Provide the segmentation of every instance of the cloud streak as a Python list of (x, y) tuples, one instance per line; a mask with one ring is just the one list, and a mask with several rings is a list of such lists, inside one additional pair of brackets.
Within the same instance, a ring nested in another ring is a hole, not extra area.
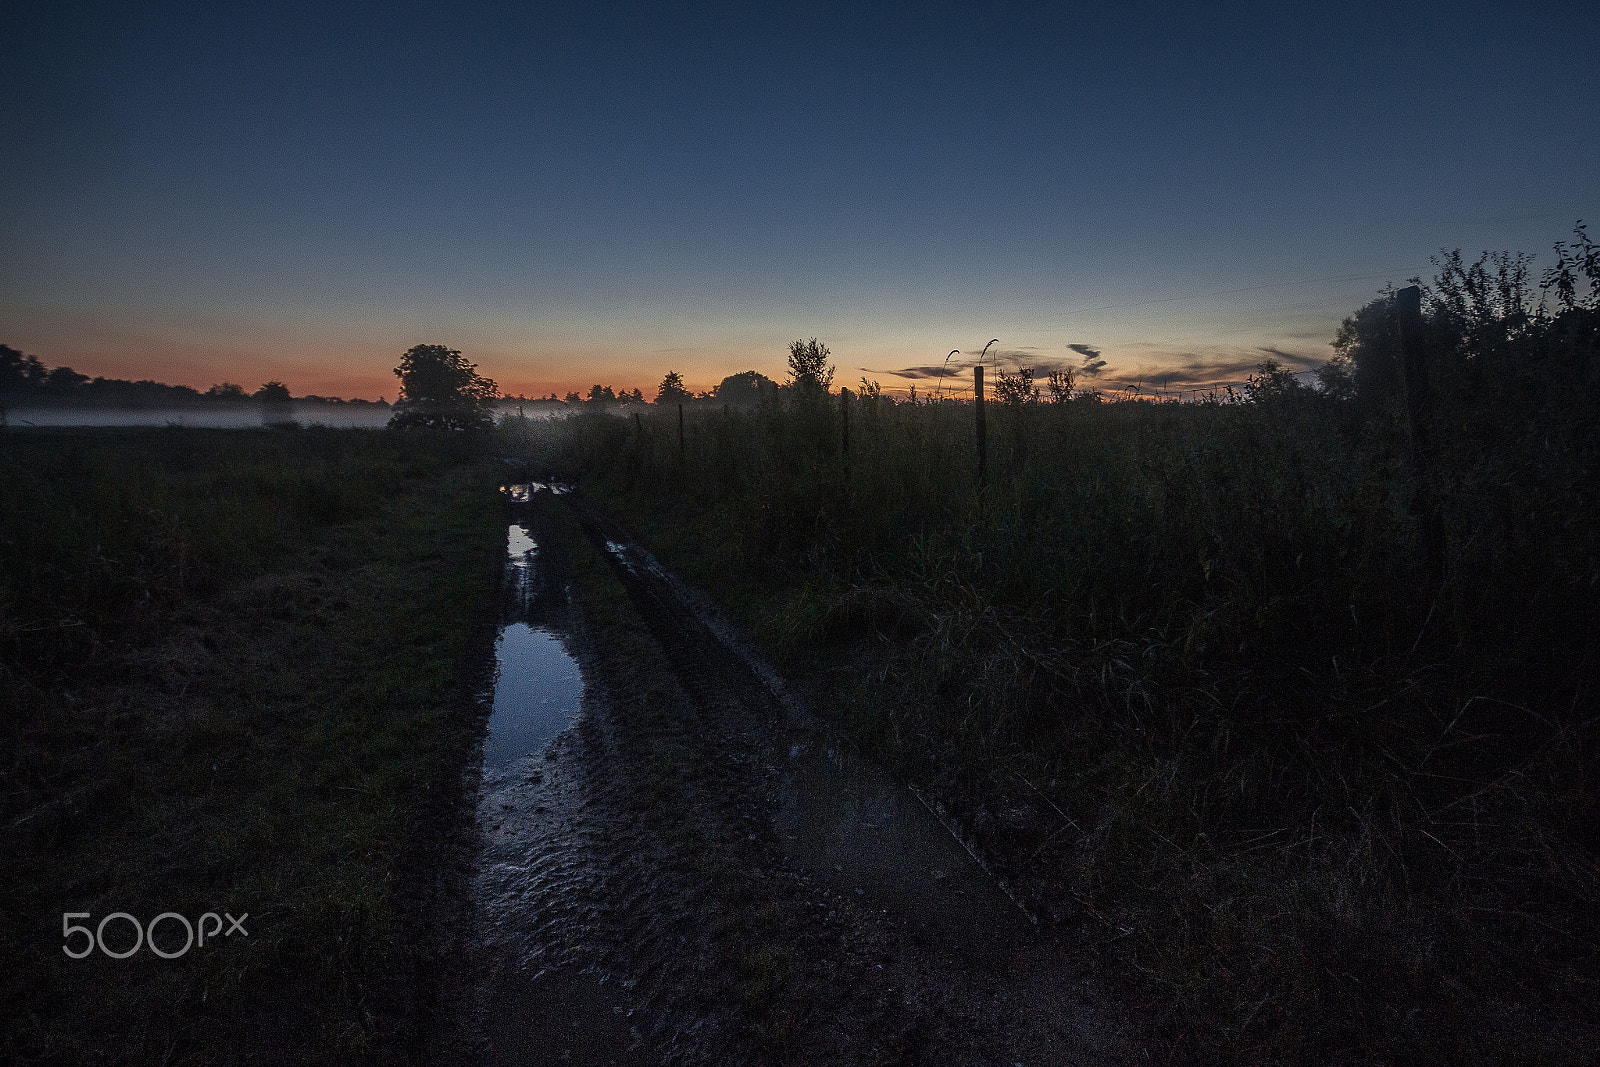
[[(1079, 374), (1083, 369), (1076, 360), (1059, 357), (1031, 355), (1027, 357), (1016, 351), (1001, 352), (999, 359), (994, 358), (994, 353), (984, 362), (991, 368), (998, 366), (1001, 370), (1010, 371), (1023, 367), (1032, 369), (1037, 378), (1056, 371), (1070, 369)], [(949, 378), (968, 376), (979, 360), (975, 358), (952, 358), (947, 364), (874, 370), (865, 368), (868, 372), (890, 375), (911, 380)]]
[[(1269, 359), (1295, 375), (1306, 375), (1323, 364), (1325, 356), (1269, 344), (1249, 348), (1209, 352), (1170, 348), (1163, 345), (1137, 346), (1132, 353), (1116, 352), (1116, 367), (1100, 348), (1082, 342), (1066, 345), (1071, 355), (1047, 356), (1037, 349), (990, 350), (988, 364), (1009, 372), (1017, 367), (1031, 367), (1037, 381), (1056, 371), (1071, 371), (1082, 388), (1095, 388), (1111, 393), (1163, 394), (1223, 392), (1230, 387), (1238, 388)], [(979, 353), (975, 351), (952, 356), (948, 363), (873, 370), (867, 372), (909, 381), (930, 380), (952, 382), (958, 379), (969, 381)]]

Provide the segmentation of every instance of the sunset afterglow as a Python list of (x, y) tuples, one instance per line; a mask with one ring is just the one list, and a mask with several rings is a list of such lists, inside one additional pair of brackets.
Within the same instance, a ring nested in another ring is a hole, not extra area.
[(669, 368), (699, 390), (750, 367), (781, 378), (788, 341), (817, 335), (834, 350), (843, 383), (865, 376), (901, 392), (953, 348), (974, 354), (993, 336), (1003, 365), (1086, 365), (1073, 344), (1101, 351), (1106, 364), (1086, 384), (1193, 389), (1239, 378), (1267, 355), (1298, 369), (1326, 360), (1337, 322), (1386, 286), (1429, 274), (1439, 248), (1545, 250), (1600, 200), (1600, 144), (1587, 134), (1600, 79), (1583, 49), (1600, 34), (1595, 10), (1334, 8), (1315, 18), (1287, 8), (1117, 7), (1098, 14), (1041, 16), (1032, 8), (818, 8), (783, 16), (734, 7), (617, 10), (481, 5), (465, 7), (32, 7), (5, 16), (15, 72), (6, 82), (1, 343), (82, 373), (194, 385), (283, 379), (294, 393), (393, 398), (397, 356), (417, 342), (458, 347), (509, 394), (563, 394), (599, 383), (651, 392)]

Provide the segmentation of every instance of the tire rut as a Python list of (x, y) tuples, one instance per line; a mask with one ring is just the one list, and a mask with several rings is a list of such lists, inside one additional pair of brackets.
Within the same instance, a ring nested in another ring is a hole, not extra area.
[[(738, 811), (757, 806), (769, 864), (774, 850), (791, 879), (783, 906), (801, 914), (834, 918), (841, 928), (828, 933), (860, 985), (817, 1006), (854, 1031), (830, 1062), (1005, 1063), (1109, 1062), (1119, 1060), (1118, 1025), (1094, 1009), (1103, 997), (1065, 945), (1027, 925), (1009, 901), (929, 813), (914, 812), (938, 843), (918, 842), (931, 853), (943, 845), (946, 868), (965, 866), (967, 892), (975, 907), (930, 910), (905, 897), (929, 891), (923, 884), (880, 886), (876, 898), (849, 882), (863, 880), (858, 872), (833, 875), (819, 858), (783, 844), (797, 802), (794, 763), (785, 774), (776, 769), (806, 743), (830, 749), (823, 788), (845, 791), (860, 787), (851, 774), (886, 775), (861, 763), (844, 742), (802, 708), (779, 697), (750, 660), (715, 631), (681, 597), (668, 573), (623, 534), (574, 500), (586, 538), (603, 556), (702, 717), (700, 744), (734, 743), (723, 765), (739, 769), (722, 784), (723, 796), (739, 794)], [(850, 1048), (874, 1031), (890, 1039), (875, 1047)], [(857, 806), (883, 802), (870, 791), (851, 800)], [(895, 782), (890, 788), (909, 801), (909, 793)], [(838, 968), (825, 973), (837, 989)]]
[[(478, 815), (485, 846), (478, 879), (481, 983), (476, 1026), (490, 1063), (857, 1064), (1039, 1064), (1120, 1062), (1118, 1031), (1071, 952), (1033, 929), (924, 810), (897, 809), (887, 779), (761, 677), (764, 672), (693, 611), (655, 560), (569, 494), (531, 508), (536, 520), (563, 525), (554, 509), (570, 507), (584, 541), (541, 537), (544, 601), (575, 569), (562, 553), (594, 552), (626, 593), (626, 609), (570, 599), (564, 621), (585, 679), (583, 713), (545, 754), (485, 780)], [(877, 868), (873, 850), (907, 841), (924, 865), (912, 878), (900, 867)], [(852, 820), (845, 836), (812, 809), (838, 802)], [(899, 819), (911, 837), (887, 839), (878, 825)]]

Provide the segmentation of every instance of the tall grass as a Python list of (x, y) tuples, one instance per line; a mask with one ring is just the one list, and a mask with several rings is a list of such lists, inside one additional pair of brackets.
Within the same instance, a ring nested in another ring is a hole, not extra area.
[(356, 518), (397, 487), (398, 470), (355, 448), (349, 435), (324, 433), (227, 435), (171, 430), (119, 435), (85, 432), (13, 436), (0, 451), (0, 488), (9, 504), (0, 518), (0, 541), (6, 556), (0, 593), (0, 638), (11, 644), (7, 656), (69, 658), (75, 654), (74, 636), (86, 638), (110, 626), (122, 631), (186, 595), (203, 594), (252, 574), (319, 528)]
[[(438, 959), (459, 921), (461, 812), (471, 813), (463, 777), (481, 738), (469, 666), (489, 655), (505, 531), (491, 465), (449, 448), (379, 431), (64, 431), (0, 433), (0, 814), (6, 863), (0, 871), (0, 944), (10, 962), (0, 989), (0, 1061), (46, 1063), (439, 1061), (427, 1044), (445, 977)], [(175, 958), (69, 959), (61, 953), (62, 913), (124, 911), (145, 922), (164, 911), (249, 913), (248, 933)]]
[(509, 424), (506, 442), (620, 512), (670, 560), (729, 600), (792, 671), (840, 661), (863, 669), (835, 698), (835, 712), (903, 772), (966, 796), (968, 825), (1014, 857), (1012, 878), (1033, 886), (1040, 909), (1102, 929), (1104, 950), (1163, 1004), (1151, 1031), (1175, 1053), (1221, 1059), (1364, 1060), (1443, 1049), (1443, 1061), (1497, 1062), (1526, 1053), (1580, 1062), (1594, 1030), (1574, 1022), (1595, 1006), (1600, 906), (1593, 641), (1600, 560), (1592, 448), (1569, 415), (1493, 434), (1462, 405), (1443, 405), (1440, 422), (1473, 421), (1472, 430), (1440, 435), (1449, 554), (1444, 585), (1432, 584), (1409, 509), (1415, 483), (1397, 405), (1339, 400), (1265, 374), (1236, 402), (1014, 403), (990, 411), (988, 486), (977, 486), (972, 404), (852, 399), (849, 454), (842, 449), (839, 400), (696, 414), (680, 451), (675, 416)]

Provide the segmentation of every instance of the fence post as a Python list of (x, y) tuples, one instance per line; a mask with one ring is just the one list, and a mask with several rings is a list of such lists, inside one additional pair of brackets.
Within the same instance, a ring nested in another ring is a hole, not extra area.
[(986, 481), (986, 433), (984, 399), (984, 380), (983, 365), (974, 366), (974, 373), (976, 436), (978, 468), (978, 484), (981, 491), (985, 487)]
[(842, 387), (841, 392), (842, 438), (842, 452), (848, 462), (850, 440), (849, 435), (849, 412), (850, 390)]
[(1429, 580), (1436, 587), (1442, 583), (1444, 576), (1445, 538), (1441, 512), (1435, 490), (1435, 459), (1431, 426), (1432, 398), (1427, 371), (1427, 350), (1422, 329), (1420, 287), (1409, 286), (1396, 292), (1393, 299), (1400, 341), (1403, 385), (1415, 486), (1411, 510), (1417, 519)]
[(684, 461), (685, 455), (684, 414), (684, 406), (680, 401), (677, 406), (678, 410), (678, 440), (680, 464)]

